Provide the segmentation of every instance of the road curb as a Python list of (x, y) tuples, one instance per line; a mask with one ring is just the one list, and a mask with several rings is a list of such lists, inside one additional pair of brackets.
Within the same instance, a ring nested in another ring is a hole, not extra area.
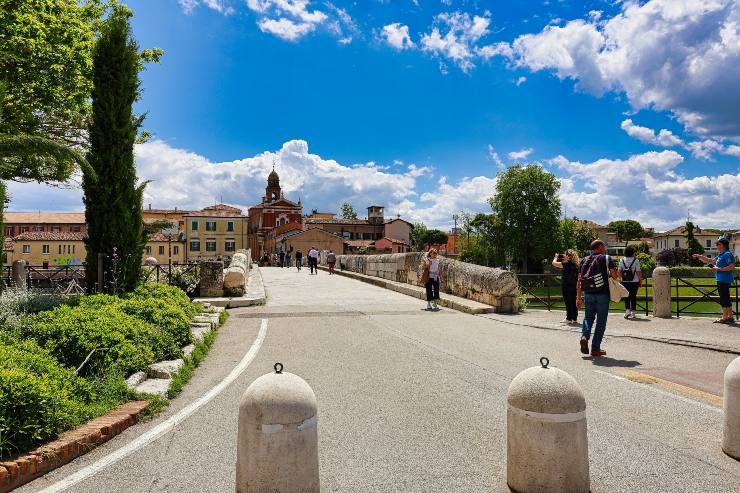
[(139, 417), (150, 401), (131, 401), (116, 408), (105, 415), (94, 419), (75, 429), (66, 432), (57, 440), (47, 444), (13, 459), (0, 463), (0, 493), (6, 493), (73, 460), (87, 453), (99, 445), (108, 441), (136, 423)]

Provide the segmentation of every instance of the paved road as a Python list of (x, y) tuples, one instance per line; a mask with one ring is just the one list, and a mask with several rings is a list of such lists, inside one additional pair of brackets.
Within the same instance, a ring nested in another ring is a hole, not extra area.
[(238, 400), (247, 385), (278, 361), (310, 382), (318, 397), (322, 491), (471, 491), (509, 491), (505, 483), (505, 392), (513, 376), (545, 355), (580, 381), (587, 398), (592, 487), (593, 492), (740, 492), (740, 464), (720, 453), (721, 413), (708, 395), (678, 386), (639, 383), (621, 376), (625, 370), (663, 369), (666, 380), (676, 373), (701, 372), (716, 380), (733, 356), (726, 353), (615, 337), (605, 343), (610, 357), (597, 362), (580, 357), (576, 335), (566, 332), (538, 329), (447, 310), (436, 313), (425, 312), (419, 300), (338, 276), (298, 274), (294, 269), (263, 269), (268, 298), (267, 306), (235, 310), (217, 338), (211, 353), (179, 398), (155, 421), (134, 427), (93, 452), (23, 488), (21, 492), (40, 491), (117, 451), (210, 391), (240, 362), (258, 336), (262, 319), (268, 319), (266, 338), (250, 366), (224, 391), (158, 439), (73, 486), (71, 492), (233, 492), (237, 410)]

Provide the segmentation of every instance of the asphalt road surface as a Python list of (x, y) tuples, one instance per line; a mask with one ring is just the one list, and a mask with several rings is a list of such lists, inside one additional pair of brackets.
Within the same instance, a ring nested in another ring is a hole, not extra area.
[[(733, 355), (706, 350), (627, 338), (607, 338), (603, 346), (610, 355), (597, 361), (579, 354), (577, 334), (522, 326), (527, 315), (517, 317), (516, 324), (452, 311), (426, 312), (420, 300), (324, 272), (312, 277), (304, 270), (270, 268), (262, 269), (268, 298), (267, 306), (233, 310), (227, 324), (221, 328), (212, 350), (181, 395), (156, 419), (133, 427), (97, 449), (17, 491), (128, 492), (233, 492), (234, 488), (238, 400), (249, 384), (279, 361), (310, 384), (318, 397), (321, 480), (322, 491), (506, 492), (506, 389), (514, 376), (546, 355), (554, 365), (570, 373), (582, 385), (587, 401), (592, 492), (740, 492), (740, 463), (721, 453), (722, 412), (717, 405), (717, 383)], [(639, 379), (643, 367), (662, 380)], [(706, 385), (681, 375), (703, 375)], [(175, 426), (162, 428), (175, 415), (179, 421)], [(148, 433), (158, 436), (142, 444)], [(194, 403), (203, 404), (188, 415)]]

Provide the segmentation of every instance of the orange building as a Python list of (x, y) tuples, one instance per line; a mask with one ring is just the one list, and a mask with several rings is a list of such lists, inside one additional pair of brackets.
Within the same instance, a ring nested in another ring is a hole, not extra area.
[(85, 233), (86, 229), (85, 216), (84, 212), (39, 212), (5, 212), (3, 221), (5, 230), (3, 235), (7, 238), (11, 238), (23, 233), (30, 232), (45, 232), (60, 233), (64, 232)]
[(268, 249), (266, 243), (268, 235), (274, 228), (292, 223), (302, 224), (302, 207), (300, 201), (296, 203), (285, 198), (280, 187), (279, 177), (274, 169), (269, 175), (265, 194), (261, 203), (250, 208), (248, 212), (248, 245), (252, 252), (252, 258), (260, 258), (265, 252), (274, 253)]

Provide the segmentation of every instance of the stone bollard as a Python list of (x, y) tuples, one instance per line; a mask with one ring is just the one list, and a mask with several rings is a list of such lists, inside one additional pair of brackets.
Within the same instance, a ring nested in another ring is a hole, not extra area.
[(200, 297), (222, 297), (224, 294), (223, 284), (224, 280), (224, 265), (223, 261), (205, 261), (200, 264), (200, 280), (199, 284), (200, 290)]
[(27, 277), (26, 260), (18, 260), (13, 262), (11, 270), (11, 285), (19, 289), (26, 289), (27, 285)]
[(541, 358), (541, 366), (527, 369), (518, 374), (511, 383), (507, 395), (507, 482), (510, 488), (518, 493), (539, 492), (588, 493), (590, 488), (585, 397), (579, 385), (568, 373), (556, 368), (548, 368), (548, 358)]
[(731, 457), (740, 460), (740, 357), (738, 357), (730, 363), (725, 372), (724, 379), (724, 420), (722, 450)]
[(653, 308), (653, 316), (659, 318), (671, 318), (672, 314), (671, 291), (670, 293), (671, 283), (671, 277), (669, 269), (661, 266), (654, 269), (652, 278)]
[(313, 390), (303, 379), (293, 374), (282, 371), (282, 364), (275, 363), (275, 373), (265, 374), (253, 382), (243, 394), (239, 407), (236, 476), (236, 492), (305, 493), (319, 492), (319, 472), (317, 418), (317, 402)]

